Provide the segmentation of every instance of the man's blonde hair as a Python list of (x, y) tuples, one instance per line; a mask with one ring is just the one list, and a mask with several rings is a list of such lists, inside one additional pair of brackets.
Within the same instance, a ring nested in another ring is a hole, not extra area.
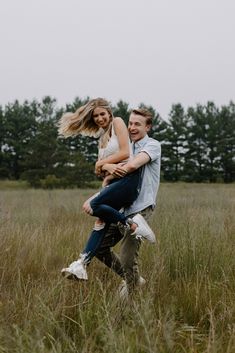
[(140, 115), (146, 118), (146, 125), (152, 125), (153, 120), (153, 116), (151, 112), (146, 108), (135, 108), (137, 109), (133, 109), (132, 112), (133, 113), (137, 115)]
[(76, 110), (75, 113), (68, 112), (63, 115), (59, 121), (58, 125), (59, 127), (59, 135), (66, 137), (75, 136), (79, 134), (95, 137), (99, 137), (101, 129), (96, 125), (93, 119), (93, 112), (95, 108), (105, 108), (113, 119), (113, 114), (110, 106), (107, 100), (101, 98), (97, 98), (91, 100), (87, 103)]

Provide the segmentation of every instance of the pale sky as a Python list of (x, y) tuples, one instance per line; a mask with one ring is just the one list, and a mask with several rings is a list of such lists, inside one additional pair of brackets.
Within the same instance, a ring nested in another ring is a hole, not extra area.
[(115, 104), (119, 99), (123, 99), (133, 108), (142, 102), (153, 106), (165, 120), (173, 103), (182, 103), (185, 108), (212, 100), (218, 105), (228, 104), (230, 100), (235, 101), (235, 0), (77, 0), (1, 0), (0, 43), (1, 47), (0, 64), (0, 106), (17, 99), (21, 102), (35, 98), (39, 100), (46, 94), (56, 98), (59, 106), (72, 102), (77, 95), (81, 98), (89, 97), (103, 97)]

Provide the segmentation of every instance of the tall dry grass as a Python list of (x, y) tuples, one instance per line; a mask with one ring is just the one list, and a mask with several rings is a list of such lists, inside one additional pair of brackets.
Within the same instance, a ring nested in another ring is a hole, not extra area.
[(234, 185), (162, 184), (159, 193), (158, 206), (151, 224), (158, 235), (158, 246), (145, 243), (141, 247), (140, 260), (141, 275), (147, 280), (146, 286), (138, 292), (132, 302), (124, 303), (119, 299), (118, 290), (120, 279), (95, 259), (89, 268), (89, 281), (85, 283), (67, 281), (60, 276), (61, 268), (77, 257), (92, 226), (94, 220), (81, 212), (81, 204), (90, 193), (89, 190), (44, 191), (38, 190), (0, 190), (0, 237), (1, 241), (0, 286), (1, 291), (0, 304), (0, 352), (15, 353), (38, 353), (117, 352), (140, 353), (148, 352), (227, 353), (235, 353), (235, 256)]

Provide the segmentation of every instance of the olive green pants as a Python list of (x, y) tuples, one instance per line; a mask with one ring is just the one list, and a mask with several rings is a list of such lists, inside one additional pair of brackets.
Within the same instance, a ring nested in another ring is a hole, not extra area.
[[(96, 257), (120, 276), (125, 279), (128, 287), (128, 291), (132, 291), (136, 285), (139, 279), (138, 257), (141, 243), (141, 241), (133, 236), (130, 231), (127, 231), (123, 225), (111, 224), (105, 235), (102, 243), (97, 253), (96, 252)], [(140, 212), (144, 218), (148, 221), (154, 209), (150, 206)], [(120, 256), (113, 252), (112, 248), (122, 239), (120, 252)], [(131, 218), (134, 214), (130, 216)]]

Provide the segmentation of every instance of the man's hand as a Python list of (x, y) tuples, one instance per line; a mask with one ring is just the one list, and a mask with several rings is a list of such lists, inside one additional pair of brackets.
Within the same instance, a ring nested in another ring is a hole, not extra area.
[(127, 173), (124, 166), (123, 167), (123, 163), (119, 164), (104, 164), (102, 168), (102, 170), (104, 170), (106, 171), (113, 176), (117, 178), (121, 178), (125, 176)]

